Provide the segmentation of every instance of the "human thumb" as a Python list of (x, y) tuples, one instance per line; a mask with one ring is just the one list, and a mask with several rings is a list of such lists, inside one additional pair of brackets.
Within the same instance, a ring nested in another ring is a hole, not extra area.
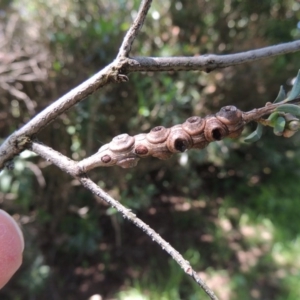
[(24, 249), (24, 239), (21, 231), (18, 225), (12, 217), (4, 211), (0, 209), (0, 289), (4, 286), (18, 269), (22, 262), (22, 253)]

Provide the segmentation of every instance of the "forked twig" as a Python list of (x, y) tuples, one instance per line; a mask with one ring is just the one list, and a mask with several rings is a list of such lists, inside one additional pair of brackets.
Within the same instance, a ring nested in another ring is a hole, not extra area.
[(122, 82), (127, 79), (126, 74), (131, 72), (148, 71), (165, 71), (198, 70), (209, 71), (230, 66), (249, 62), (271, 56), (275, 56), (296, 51), (300, 51), (300, 41), (297, 41), (255, 50), (242, 53), (226, 55), (213, 55), (194, 57), (182, 57), (154, 58), (148, 57), (132, 58), (120, 57), (90, 78), (63, 96), (53, 103), (6, 139), (0, 147), (0, 170), (5, 167), (5, 163), (9, 161), (25, 149), (22, 147), (18, 147), (18, 140), (24, 138), (24, 136), (34, 136), (52, 122), (60, 115), (99, 89), (113, 82)]
[(133, 42), (141, 28), (151, 4), (152, 0), (143, 0), (135, 20), (128, 31), (121, 45), (117, 58), (110, 64), (92, 77), (75, 88), (50, 105), (20, 129), (7, 138), (0, 147), (0, 170), (24, 149), (29, 148), (42, 157), (50, 161), (61, 169), (79, 180), (83, 186), (115, 208), (126, 218), (141, 229), (166, 251), (182, 268), (190, 276), (197, 282), (212, 300), (217, 300), (216, 296), (199, 277), (184, 258), (152, 229), (116, 200), (112, 198), (87, 177), (85, 172), (97, 166), (104, 166), (119, 165), (123, 167), (131, 167), (135, 165), (139, 158), (151, 155), (163, 159), (168, 158), (172, 153), (181, 152), (191, 148), (203, 148), (210, 142), (226, 137), (235, 137), (240, 135), (245, 124), (253, 120), (259, 121), (262, 116), (272, 113), (280, 104), (272, 104), (263, 108), (244, 113), (232, 107), (227, 107), (214, 116), (209, 116), (203, 119), (196, 117), (189, 118), (184, 124), (177, 125), (169, 129), (160, 127), (147, 134), (141, 134), (134, 137), (125, 136), (117, 138), (103, 147), (94, 155), (80, 162), (76, 162), (48, 147), (32, 141), (35, 135), (48, 125), (60, 115), (88, 96), (109, 83), (122, 82), (127, 80), (127, 74), (131, 72), (150, 71), (159, 71), (202, 70), (208, 72), (217, 69), (293, 52), (300, 50), (300, 41), (296, 41), (241, 53), (225, 55), (209, 55), (193, 57), (170, 57), (164, 58), (142, 57), (128, 58)]
[(83, 186), (97, 196), (121, 213), (124, 218), (128, 220), (144, 232), (177, 262), (187, 275), (191, 276), (197, 283), (207, 294), (211, 300), (219, 300), (214, 293), (199, 276), (193, 269), (188, 261), (184, 259), (182, 255), (176, 250), (157, 233), (127, 208), (104, 191), (83, 173), (78, 174), (78, 163), (72, 160), (58, 152), (46, 146), (36, 142), (32, 142), (29, 146), (29, 149), (59, 167), (60, 169), (78, 179)]
[[(192, 268), (189, 262), (184, 259), (181, 254), (177, 251), (158, 234), (128, 209), (105, 192), (91, 180), (86, 176), (86, 171), (98, 166), (105, 166), (118, 165), (122, 167), (133, 167), (141, 156), (145, 156), (149, 153), (159, 158), (164, 159), (168, 158), (173, 153), (182, 152), (190, 148), (204, 148), (210, 142), (221, 139), (225, 137), (236, 137), (240, 135), (246, 123), (253, 121), (260, 121), (263, 116), (268, 115), (275, 111), (282, 103), (269, 104), (264, 107), (247, 112), (243, 112), (232, 106), (227, 106), (223, 108), (215, 115), (210, 115), (203, 119), (196, 117), (191, 117), (182, 125), (176, 125), (169, 129), (158, 127), (160, 129), (150, 133), (150, 141), (149, 136), (141, 134), (134, 137), (125, 136), (125, 140), (121, 139), (104, 146), (94, 155), (81, 161), (76, 162), (56, 151), (42, 144), (28, 140), (25, 141), (26, 146), (34, 152), (57, 166), (62, 170), (79, 180), (84, 187), (89, 190), (118, 211), (127, 219), (142, 230), (177, 262), (187, 275), (192, 277), (211, 299), (217, 300), (216, 296), (213, 292), (198, 275)], [(290, 103), (296, 103), (300, 102), (300, 98), (296, 98)], [(141, 151), (147, 149), (149, 152), (137, 153), (138, 148)]]

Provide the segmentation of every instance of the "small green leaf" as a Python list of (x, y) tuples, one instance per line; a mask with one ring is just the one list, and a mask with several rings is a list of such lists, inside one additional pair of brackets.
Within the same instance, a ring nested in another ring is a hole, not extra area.
[(280, 86), (280, 90), (278, 94), (276, 99), (275, 99), (274, 103), (277, 103), (282, 101), (285, 100), (286, 96), (285, 90), (284, 90), (283, 86)]
[(287, 99), (288, 101), (291, 100), (292, 100), (298, 97), (299, 95), (300, 97), (300, 70), (299, 70), (294, 84), (292, 89)]
[(275, 112), (271, 114), (268, 118), (269, 122), (270, 120), (270, 125), (274, 127), (275, 125), (275, 123), (277, 119), (280, 114), (277, 112)]
[(274, 134), (278, 136), (281, 136), (282, 135), (285, 128), (286, 122), (285, 118), (282, 116), (278, 116), (275, 122), (274, 127)]
[(262, 124), (258, 123), (256, 130), (250, 134), (250, 135), (246, 137), (244, 141), (248, 143), (256, 142), (257, 141), (261, 138), (262, 134), (263, 127)]
[(275, 110), (279, 112), (289, 113), (293, 115), (293, 116), (300, 117), (300, 107), (296, 105), (290, 104), (285, 104), (281, 105)]

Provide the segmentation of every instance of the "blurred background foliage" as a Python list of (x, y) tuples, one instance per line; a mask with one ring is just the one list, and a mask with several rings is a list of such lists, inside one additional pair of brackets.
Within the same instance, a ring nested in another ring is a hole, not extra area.
[[(262, 139), (255, 144), (245, 144), (242, 140), (226, 140), (209, 145), (207, 149), (176, 155), (166, 162), (151, 158), (143, 159), (135, 169), (125, 170), (116, 167), (91, 171), (90, 175), (95, 182), (133, 211), (180, 251), (222, 299), (261, 299), (292, 300), (300, 298), (300, 221), (299, 214), (300, 144), (299, 133), (289, 140), (274, 136), (269, 129)], [(25, 150), (16, 160), (14, 171), (3, 171), (0, 176), (0, 207), (14, 216), (22, 226), (26, 242), (23, 266), (0, 294), (0, 299), (91, 299), (206, 299), (202, 292), (165, 253), (137, 228), (125, 221), (112, 209), (54, 166)], [(3, 139), (56, 99), (95, 73), (113, 60), (125, 33), (137, 12), (139, 1), (73, 0), (4, 0), (0, 5), (0, 132)], [(99, 147), (121, 133), (135, 134), (148, 131), (156, 125), (170, 126), (183, 121), (189, 116), (210, 114), (231, 103), (246, 111), (275, 99), (282, 83), (288, 91), (299, 68), (299, 52), (213, 72), (209, 74), (198, 72), (130, 74), (129, 83), (109, 85), (64, 114), (37, 136), (41, 141), (68, 156), (79, 160), (97, 151)], [(300, 35), (300, 5), (298, 1), (260, 0), (170, 1), (154, 1), (142, 31), (134, 44), (132, 56), (171, 56), (233, 53), (298, 39)], [(254, 124), (245, 130), (245, 136), (254, 128)]]

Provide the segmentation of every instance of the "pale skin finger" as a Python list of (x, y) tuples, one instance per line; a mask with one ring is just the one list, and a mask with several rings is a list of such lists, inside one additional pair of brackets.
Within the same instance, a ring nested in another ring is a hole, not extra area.
[(24, 248), (24, 240), (23, 235), (18, 225), (14, 219), (8, 214), (4, 211), (0, 209), (0, 289), (6, 284), (21, 265), (22, 261), (22, 255)]

